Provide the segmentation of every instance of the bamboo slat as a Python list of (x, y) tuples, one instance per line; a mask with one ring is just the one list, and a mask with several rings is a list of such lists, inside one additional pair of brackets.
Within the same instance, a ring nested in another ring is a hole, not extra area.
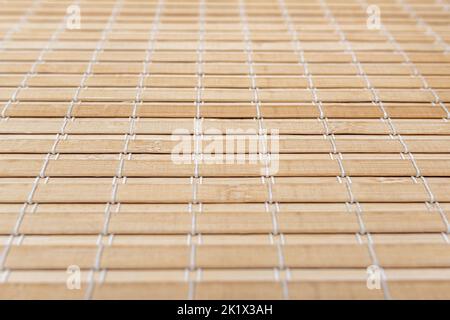
[[(199, 281), (196, 274), (189, 273), (186, 279), (186, 272), (174, 270), (161, 271), (157, 270), (136, 271), (108, 270), (105, 278), (102, 282), (99, 276), (95, 276), (95, 287), (93, 298), (100, 299), (116, 299), (120, 298), (133, 299), (184, 299), (188, 294), (190, 285), (195, 284), (195, 299), (222, 299), (226, 298), (241, 299), (281, 299), (283, 295), (282, 282), (286, 275), (282, 274), (279, 279), (275, 279), (273, 270), (267, 269), (229, 269), (227, 270), (204, 270)], [(384, 299), (378, 290), (366, 290), (366, 269), (290, 269), (289, 291), (293, 294), (293, 299)], [(0, 293), (2, 298), (42, 298), (55, 299), (59, 298), (72, 299), (83, 299), (90, 281), (86, 276), (82, 277), (81, 290), (67, 290), (65, 283), (67, 274), (62, 271), (11, 271), (10, 280)], [(425, 298), (444, 299), (448, 297), (449, 281), (449, 270), (445, 268), (422, 269), (386, 269), (386, 273), (389, 277), (393, 296), (402, 299)], [(17, 290), (24, 285), (28, 287), (29, 291)], [(425, 294), (429, 291), (433, 292), (429, 295)]]

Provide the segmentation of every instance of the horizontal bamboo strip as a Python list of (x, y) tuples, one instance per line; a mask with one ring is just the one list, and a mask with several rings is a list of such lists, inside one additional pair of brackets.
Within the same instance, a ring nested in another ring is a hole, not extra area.
[[(346, 153), (339, 156), (341, 160), (394, 160), (403, 160), (408, 159), (408, 155), (401, 153)], [(65, 154), (53, 155), (49, 160), (120, 160), (122, 154), (95, 154), (80, 154), (75, 153), (71, 154)], [(320, 161), (325, 160), (335, 159), (335, 155), (327, 153), (285, 153), (273, 158), (278, 161), (293, 160), (297, 161), (316, 160)], [(173, 161), (172, 155), (164, 154), (152, 154), (148, 153), (134, 154), (129, 153), (123, 161), (132, 160), (141, 160), (157, 162), (168, 162)], [(49, 155), (45, 153), (0, 153), (0, 160), (40, 160), (44, 161)], [(446, 153), (415, 153), (413, 156), (415, 160), (446, 160), (450, 159), (450, 154)], [(265, 154), (260, 155), (252, 155), (247, 160), (252, 160), (262, 162), (265, 160)], [(202, 160), (201, 156), (197, 163), (212, 164), (205, 156)], [(245, 155), (237, 152), (236, 156), (243, 156)], [(195, 157), (193, 156), (192, 162)]]
[[(326, 51), (312, 52), (306, 51), (304, 55), (306, 61), (313, 63), (350, 63), (352, 60), (351, 53)], [(118, 62), (143, 61), (145, 57), (145, 53), (141, 51), (121, 50), (110, 50), (99, 52), (98, 60), (106, 62)], [(50, 62), (55, 61), (89, 61), (91, 58), (91, 52), (80, 50), (74, 50), (53, 50), (44, 53), (43, 60)], [(187, 50), (182, 52), (172, 51), (155, 51), (152, 56), (152, 61), (157, 62), (196, 62), (198, 58), (198, 53), (194, 50)], [(400, 63), (404, 60), (399, 53), (393, 52), (355, 52), (356, 57), (360, 62), (381, 63)], [(299, 57), (293, 52), (254, 52), (252, 56), (253, 61), (257, 63), (267, 62), (271, 63), (275, 61), (285, 63), (299, 63)], [(247, 56), (245, 52), (239, 51), (219, 52), (221, 51), (205, 51), (203, 58), (205, 62), (239, 62), (243, 63), (247, 61)], [(415, 63), (450, 63), (450, 58), (441, 52), (408, 52), (411, 61)], [(6, 51), (0, 51), (0, 57), (2, 61), (30, 61), (34, 62), (39, 56), (39, 52), (29, 50), (25, 51), (11, 50)], [(312, 37), (307, 34), (307, 30), (297, 35), (301, 41), (303, 36)], [(330, 32), (325, 34), (321, 33), (320, 36), (330, 36)], [(372, 37), (373, 33), (363, 35), (366, 37)], [(181, 30), (173, 34), (179, 37)], [(33, 34), (37, 33), (35, 28)], [(184, 37), (188, 35), (183, 34)]]
[[(352, 198), (347, 189), (348, 184), (336, 182), (334, 183), (277, 183), (272, 186), (272, 201), (283, 202), (352, 202)], [(421, 202), (430, 201), (430, 196), (422, 183), (391, 182), (386, 183), (373, 181), (369, 183), (353, 182), (351, 186), (354, 198), (362, 202)], [(74, 184), (66, 183), (63, 188), (57, 184), (39, 184), (34, 192), (32, 200), (41, 203), (90, 203), (107, 202), (112, 199), (113, 189), (112, 184)], [(174, 184), (170, 186), (170, 192), (164, 192), (164, 184), (119, 184), (115, 193), (115, 201), (127, 203), (187, 203), (193, 199), (193, 192), (191, 184)], [(244, 184), (238, 185), (228, 184), (199, 184), (197, 190), (197, 200), (203, 203), (216, 203), (263, 202), (269, 200), (267, 185)], [(0, 187), (0, 201), (9, 203), (26, 202), (33, 186), (32, 184), (16, 183), (2, 183)], [(450, 184), (443, 182), (431, 182), (430, 186), (436, 201), (450, 201)]]
[[(254, 69), (255, 74), (264, 76), (273, 75), (294, 75), (298, 76), (304, 74), (304, 66), (298, 63), (286, 64), (280, 63), (264, 64), (255, 62)], [(357, 79), (358, 71), (356, 67), (350, 63), (333, 64), (331, 63), (310, 63), (308, 69), (312, 75), (352, 75)], [(83, 74), (87, 67), (88, 62), (80, 63), (45, 62), (37, 67), (36, 72), (40, 74)], [(142, 63), (119, 63), (104, 62), (96, 64), (93, 68), (93, 76), (105, 74), (140, 74), (142, 67)], [(159, 63), (153, 62), (149, 68), (149, 73), (159, 75), (164, 74), (187, 75), (195, 75), (197, 71), (197, 67), (196, 63)], [(203, 71), (207, 75), (248, 75), (249, 71), (245, 62), (239, 63), (222, 63), (213, 62), (205, 64)], [(408, 66), (395, 64), (367, 63), (362, 68), (365, 73), (370, 76), (381, 75), (385, 75), (388, 71), (394, 75), (410, 75), (410, 70)], [(417, 64), (416, 66), (421, 74), (437, 76), (448, 76), (450, 73), (450, 64), (442, 63), (438, 64)], [(28, 63), (12, 63), (5, 64), (0, 64), (0, 71), (3, 73), (17, 74), (24, 73), (31, 69), (32, 64)]]
[[(27, 84), (31, 87), (78, 87), (83, 75), (74, 75), (61, 72), (60, 74), (41, 74), (27, 78)], [(256, 85), (260, 88), (295, 88), (304, 89), (308, 84), (308, 79), (304, 76), (290, 75), (259, 76), (255, 79)], [(145, 79), (144, 84), (148, 87), (160, 87), (189, 88), (195, 87), (197, 83), (197, 75), (151, 75)], [(109, 75), (97, 74), (90, 77), (85, 81), (88, 87), (136, 87), (139, 83), (139, 75), (116, 75)], [(315, 86), (320, 89), (335, 88), (365, 88), (366, 84), (361, 77), (354, 76), (342, 76), (312, 76)], [(413, 88), (420, 89), (422, 86), (421, 79), (408, 76), (369, 76), (368, 78), (375, 87), (380, 88)], [(228, 75), (216, 76), (206, 75), (203, 79), (203, 86), (206, 88), (247, 88), (251, 86), (251, 79), (247, 76), (238, 76)], [(435, 76), (431, 77), (427, 77), (427, 81), (432, 88), (446, 89), (450, 88), (450, 77), (446, 76)], [(0, 85), (7, 87), (18, 87), (23, 79), (22, 75), (13, 74), (15, 75), (0, 75)]]
[[(178, 163), (170, 160), (162, 161), (130, 160), (79, 160), (48, 160), (43, 175), (51, 177), (65, 177), (69, 176), (80, 177), (112, 177), (116, 175), (120, 166), (122, 176), (133, 177), (193, 176), (195, 164), (193, 160), (186, 164)], [(313, 159), (309, 160), (281, 160), (276, 162), (272, 160), (271, 164), (273, 176), (337, 176), (342, 175), (341, 162), (347, 175), (354, 176), (412, 176), (416, 174), (416, 169), (412, 161), (408, 159), (388, 160), (377, 159), (365, 160), (342, 160), (332, 159), (326, 160)], [(240, 163), (222, 164), (215, 159), (199, 161), (199, 174), (204, 177), (239, 176), (258, 176), (265, 175), (266, 161), (254, 159), (246, 163)], [(33, 177), (40, 175), (43, 165), (43, 160), (28, 160), (13, 159), (9, 160), (0, 160), (0, 177)], [(415, 161), (424, 176), (443, 176), (450, 177), (450, 159), (432, 159)]]
[[(167, 23), (161, 23), (161, 31), (172, 31), (194, 32), (198, 30), (198, 25), (197, 21), (198, 15), (196, 14), (188, 21), (181, 21), (182, 17), (166, 17)], [(217, 21), (218, 17), (213, 17), (217, 20), (205, 22), (205, 29), (211, 32), (240, 32), (242, 29), (238, 22), (240, 17), (234, 17)], [(334, 26), (323, 23), (323, 13), (309, 20), (291, 19), (304, 25), (296, 28), (299, 31), (317, 32), (326, 33), (334, 30)], [(412, 32), (423, 33), (423, 29), (417, 27), (415, 21), (408, 21), (407, 17), (407, 13), (403, 13), (404, 17), (395, 19), (386, 18), (389, 22), (389, 29), (397, 33), (410, 33)], [(253, 30), (263, 32), (286, 31), (286, 27), (280, 22), (284, 22), (281, 17), (274, 22), (270, 15), (266, 15), (262, 21), (249, 21), (249, 25), (251, 25)], [(149, 24), (148, 17), (142, 17), (140, 21), (128, 21), (116, 22), (114, 26), (113, 31), (127, 30), (141, 32), (148, 32)], [(44, 16), (40, 19), (35, 19), (27, 24), (29, 28), (34, 28), (38, 27), (42, 30), (54, 30), (57, 26), (57, 17)], [(342, 29), (349, 33), (361, 31), (366, 22), (366, 15), (361, 15), (361, 19), (348, 19), (341, 26)], [(94, 19), (85, 23), (86, 29), (103, 31), (108, 16), (104, 16), (103, 19)], [(441, 19), (440, 23), (434, 24), (433, 29), (438, 32), (442, 32), (446, 30), (445, 20)], [(273, 8), (280, 9), (276, 4)], [(67, 8), (68, 3), (61, 9)], [(424, 37), (417, 36), (418, 40)], [(111, 7), (106, 15), (111, 12)], [(431, 50), (429, 45), (426, 49)], [(61, 15), (65, 12), (62, 10)], [(426, 42), (423, 42), (429, 44), (430, 41)], [(358, 5), (356, 9), (360, 9)], [(402, 9), (398, 6), (397, 9)], [(121, 48), (126, 49), (127, 47)], [(439, 17), (434, 18), (439, 19)]]
[[(198, 45), (197, 41), (161, 41), (155, 43), (155, 49), (162, 51), (178, 51), (189, 50), (193, 51), (197, 49)], [(75, 41), (60, 41), (51, 45), (51, 49), (62, 50), (74, 50), (78, 49), (87, 50), (95, 50), (96, 41), (89, 41), (83, 40)], [(278, 51), (282, 52), (292, 50), (293, 47), (291, 42), (259, 42), (255, 41), (253, 44), (253, 49), (258, 52), (271, 51)], [(234, 51), (245, 51), (245, 45), (242, 41), (230, 42), (210, 41), (205, 43), (205, 50)], [(367, 41), (359, 43), (354, 41), (353, 46), (355, 51), (367, 52), (374, 51), (392, 51), (396, 49), (391, 43), (376, 43)], [(344, 51), (346, 46), (338, 41), (324, 41), (322, 42), (307, 42), (304, 46), (305, 50), (312, 51), (320, 51), (330, 49), (331, 46), (333, 51)], [(23, 40), (19, 40), (4, 44), (5, 49), (12, 50), (35, 50), (41, 48), (45, 45), (45, 41), (33, 40), (29, 41)], [(122, 50), (126, 49), (135, 50), (145, 50), (147, 45), (146, 41), (138, 42), (130, 42), (125, 45), (119, 41), (108, 41), (104, 46), (106, 50)], [(440, 52), (445, 48), (433, 43), (423, 43), (417, 42), (415, 43), (408, 43), (403, 45), (407, 50)]]
[[(130, 117), (133, 112), (133, 102), (80, 102), (75, 104), (71, 112), (74, 117), (91, 117), (110, 118), (117, 117)], [(11, 104), (4, 114), (13, 117), (65, 117), (69, 109), (69, 102), (16, 102)], [(300, 103), (281, 103), (261, 103), (260, 109), (263, 118), (318, 118), (320, 114), (319, 109), (310, 102)], [(323, 111), (326, 116), (332, 118), (379, 118), (384, 116), (381, 109), (372, 103), (349, 103), (323, 103)], [(146, 102), (137, 107), (136, 115), (140, 117), (171, 117), (194, 117), (197, 111), (193, 103), (168, 102), (152, 103)], [(386, 110), (392, 118), (421, 118), (430, 119), (442, 118), (446, 116), (446, 111), (430, 103), (384, 103)], [(230, 102), (231, 103), (205, 103), (200, 107), (200, 117), (231, 118), (251, 118), (256, 117), (256, 109), (255, 104)], [(6, 109), (3, 105), (2, 110)]]
[[(122, 213), (113, 213), (110, 217), (107, 231), (115, 235), (124, 234), (189, 234), (193, 229), (202, 234), (228, 234), (271, 233), (275, 229), (284, 234), (311, 233), (353, 233), (361, 231), (356, 213), (343, 211), (338, 213), (330, 212), (281, 212), (276, 214), (276, 225), (274, 225), (272, 214), (262, 211), (257, 213), (236, 213), (228, 212), (206, 213), (197, 214), (193, 223), (193, 215), (185, 212), (173, 213), (142, 213), (138, 212)], [(98, 234), (103, 231), (105, 219), (105, 213), (100, 210), (96, 213), (85, 213), (79, 212), (69, 213), (47, 212), (25, 215), (18, 230), (22, 234)], [(366, 232), (382, 232), (405, 233), (420, 232), (447, 232), (446, 227), (438, 212), (371, 212), (363, 211), (363, 218)], [(0, 234), (9, 234), (14, 228), (17, 222), (20, 209), (13, 213), (0, 213)], [(208, 241), (203, 237), (203, 243)]]
[[(111, 239), (104, 237), (99, 240), (97, 235), (26, 235), (14, 237), (10, 245), (19, 246), (23, 244), (29, 246), (68, 246), (75, 244), (82, 246), (116, 245), (121, 246), (133, 244), (144, 246), (170, 246), (170, 245), (191, 247), (193, 245), (228, 245), (244, 247), (248, 245), (263, 245), (267, 246), (288, 245), (362, 245), (372, 243), (387, 245), (387, 246), (401, 244), (409, 245), (420, 244), (445, 244), (446, 242), (441, 233), (410, 233), (404, 234), (376, 233), (370, 236), (364, 235), (359, 235), (352, 233), (344, 234), (283, 234), (269, 236), (267, 233), (257, 234), (213, 234), (191, 235), (187, 233), (183, 234), (122, 235), (120, 234)], [(9, 236), (0, 236), (3, 243), (7, 242)], [(199, 217), (203, 214), (199, 212)], [(187, 217), (188, 213), (184, 212)]]
[[(75, 93), (76, 89), (62, 88), (25, 88), (19, 92), (17, 99), (20, 101), (70, 101)], [(195, 101), (196, 97), (196, 93), (195, 89), (176, 89), (162, 88), (158, 89), (148, 88), (143, 91), (141, 97), (142, 101), (165, 102), (180, 102)], [(132, 89), (116, 88), (112, 89), (104, 88), (87, 88), (80, 91), (79, 98), (84, 101), (132, 101), (136, 95), (136, 89)], [(318, 98), (325, 102), (356, 102), (373, 101), (371, 90), (351, 89), (344, 91), (336, 89), (324, 89), (317, 91)], [(259, 98), (261, 102), (308, 102), (312, 100), (311, 91), (306, 89), (293, 90), (289, 89), (276, 90), (272, 89), (261, 89), (259, 92)], [(251, 102), (253, 98), (253, 94), (251, 90), (245, 89), (208, 89), (203, 90), (201, 96), (201, 100), (207, 102)], [(377, 93), (380, 99), (387, 102), (434, 102), (435, 98), (429, 91), (417, 91), (393, 89), (378, 89)], [(435, 90), (444, 102), (450, 102), (450, 90)], [(14, 89), (5, 88), (0, 94), (0, 100), (7, 100), (12, 96)]]
[[(96, 273), (95, 280), (94, 298), (101, 299), (186, 299), (189, 294), (189, 283), (195, 284), (195, 298), (202, 299), (279, 299), (283, 298), (282, 281), (285, 276), (283, 272), (280, 280), (275, 279), (274, 271), (269, 269), (207, 270), (202, 270), (202, 277), (197, 279), (195, 271), (188, 274), (187, 281), (184, 270), (145, 270), (141, 271), (121, 270), (108, 270), (103, 283)], [(288, 284), (290, 299), (383, 299), (381, 290), (368, 290), (366, 286), (366, 269), (291, 269)], [(66, 270), (60, 271), (11, 271), (8, 282), (0, 285), (0, 297), (20, 299), (46, 298), (51, 299), (80, 299), (84, 297), (89, 283), (88, 272), (82, 272), (81, 290), (66, 290)], [(448, 299), (449, 293), (448, 269), (443, 268), (429, 269), (385, 269), (393, 299)]]
[[(388, 123), (379, 119), (331, 119), (326, 121), (327, 130), (322, 121), (315, 119), (281, 119), (277, 120), (271, 119), (264, 119), (265, 130), (270, 134), (272, 130), (278, 130), (278, 134), (324, 134), (328, 133), (341, 134), (392, 134), (392, 129)], [(153, 119), (138, 119), (133, 126), (133, 133), (140, 134), (174, 134), (178, 130), (184, 130), (192, 135), (195, 131), (199, 134), (225, 134), (253, 132), (259, 132), (258, 122), (252, 119), (228, 121), (230, 119), (204, 119), (198, 124), (191, 119), (174, 119), (157, 118)], [(71, 134), (125, 134), (130, 132), (130, 119), (94, 119), (76, 119), (66, 124), (64, 128), (64, 133)], [(0, 123), (0, 134), (41, 134), (60, 133), (63, 122), (61, 119), (23, 118), (13, 118)], [(401, 119), (392, 121), (397, 134), (435, 135), (450, 135), (450, 123), (441, 119), (437, 120), (418, 120)]]
[[(55, 177), (51, 178), (49, 176), (48, 179), (43, 179), (36, 182), (36, 184), (59, 185), (78, 183), (87, 184), (94, 184), (107, 185), (112, 183), (112, 179), (105, 177), (67, 177), (61, 178)], [(169, 186), (174, 185), (193, 185), (191, 177), (128, 177), (124, 183), (131, 184), (147, 184), (152, 185), (165, 183)], [(208, 185), (231, 185), (231, 186), (244, 184), (251, 185), (256, 185), (265, 184), (265, 181), (262, 181), (261, 176), (257, 177), (205, 177), (201, 179), (201, 184)], [(279, 177), (271, 179), (273, 184), (306, 184), (311, 183), (315, 184), (339, 183), (343, 182), (342, 177), (315, 177)], [(415, 177), (353, 177), (350, 182), (385, 184), (396, 183), (410, 183), (419, 184), (419, 179), (411, 179)], [(34, 177), (27, 178), (20, 177), (0, 178), (0, 185), (4, 184), (15, 183), (24, 184), (28, 183), (33, 184), (35, 181)], [(430, 177), (426, 179), (431, 183), (442, 184), (448, 183), (449, 179), (445, 177)]]
[[(371, 264), (371, 259), (367, 245), (327, 244), (323, 245), (284, 245), (280, 249), (272, 245), (196, 245), (194, 260), (198, 268), (274, 268), (279, 265), (278, 250), (282, 250), (286, 267), (297, 268), (363, 268)], [(101, 268), (124, 269), (134, 268), (138, 269), (187, 268), (191, 257), (191, 250), (190, 246), (164, 245), (138, 245), (118, 245), (104, 246), (100, 262)], [(18, 269), (64, 269), (73, 264), (77, 265), (81, 268), (89, 268), (96, 259), (97, 246), (81, 246), (77, 245), (67, 246), (50, 245), (41, 247), (35, 246), (19, 245), (10, 247), (5, 263), (7, 268)], [(411, 245), (405, 244), (375, 244), (374, 248), (382, 265), (388, 267), (450, 267), (450, 246), (446, 244), (415, 244)], [(144, 260), (139, 257), (148, 257)]]
[[(431, 206), (425, 203), (359, 203), (363, 213), (368, 214), (380, 215), (392, 213), (393, 214), (406, 214), (408, 213), (420, 215), (424, 213), (437, 213), (436, 206)], [(279, 203), (277, 212), (282, 213), (319, 214), (339, 214), (352, 212), (356, 212), (354, 207), (344, 203)], [(91, 213), (95, 214), (104, 213), (105, 208), (105, 204), (36, 204), (36, 205), (25, 208), (25, 213), (47, 214), (48, 213), (73, 214), (82, 212), (87, 214)], [(112, 205), (112, 212), (119, 213), (142, 213), (147, 214), (160, 213), (187, 213), (188, 204), (122, 204)], [(220, 213), (229, 212), (230, 214), (243, 213), (259, 214), (267, 211), (264, 203), (254, 203), (250, 204), (240, 203), (238, 204), (202, 204), (201, 211), (199, 204), (192, 204), (192, 208), (193, 212), (210, 213)], [(15, 214), (21, 211), (22, 204), (0, 203), (0, 214)], [(450, 203), (442, 202), (439, 204), (444, 211), (450, 210)]]
[[(0, 150), (4, 153), (48, 153), (54, 148), (56, 153), (121, 153), (124, 149), (126, 137), (122, 136), (70, 136), (66, 139), (59, 139), (55, 147), (55, 136), (30, 135), (26, 136), (4, 136), (0, 143)], [(402, 138), (406, 144), (407, 150), (400, 140), (391, 136), (345, 136), (335, 136), (335, 147), (341, 152), (380, 153), (403, 152), (436, 153), (446, 153), (450, 152), (449, 136), (406, 136)], [(171, 136), (143, 135), (129, 140), (127, 151), (133, 153), (145, 153), (182, 155), (194, 152), (195, 136), (177, 135)], [(329, 137), (316, 135), (318, 136), (277, 136), (267, 138), (268, 151), (284, 153), (333, 153), (335, 148)], [(238, 140), (245, 142), (239, 148), (239, 153), (256, 153), (261, 152), (265, 142), (256, 135), (244, 136), (214, 136), (198, 138), (202, 150), (211, 152), (215, 150), (227, 153), (235, 153), (238, 147)], [(230, 143), (235, 145), (234, 149), (227, 148), (227, 138)]]

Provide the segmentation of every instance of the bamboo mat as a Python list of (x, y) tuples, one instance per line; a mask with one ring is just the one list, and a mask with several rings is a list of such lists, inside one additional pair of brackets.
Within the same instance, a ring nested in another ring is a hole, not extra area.
[[(0, 299), (450, 299), (450, 113), (450, 3), (446, 0), (305, 0), (185, 0), (74, 0), (2, 0), (0, 29)], [(381, 13), (381, 24), (369, 25), (372, 13)], [(71, 20), (80, 8), (81, 21)], [(181, 149), (185, 151), (182, 160), (175, 156)]]

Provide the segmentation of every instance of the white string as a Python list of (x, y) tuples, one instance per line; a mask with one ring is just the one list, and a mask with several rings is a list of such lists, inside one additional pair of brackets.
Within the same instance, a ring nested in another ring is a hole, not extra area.
[(372, 237), (370, 233), (367, 234), (367, 239), (369, 251), (370, 256), (373, 263), (377, 268), (377, 269), (380, 273), (381, 279), (380, 278), (380, 283), (386, 298), (386, 295), (388, 295), (387, 298), (391, 299), (389, 292), (389, 290), (387, 284), (387, 277), (384, 268), (383, 269), (379, 263), (379, 260), (376, 254), (374, 246), (374, 242)]
[(443, 232), (441, 233), (444, 240), (447, 244), (450, 244), (450, 241), (448, 233), (445, 233)]
[(286, 245), (285, 240), (284, 234), (280, 234), (279, 236), (279, 240), (277, 243), (277, 249), (279, 265), (278, 268), (275, 268), (276, 272), (276, 274), (279, 274), (280, 270), (284, 270), (284, 274), (282, 279), (280, 278), (281, 283), (282, 287), (283, 297), (284, 300), (289, 300), (289, 288), (288, 284), (289, 278), (287, 274), (289, 269), (286, 265), (285, 256), (283, 252), (283, 247)]
[[(194, 162), (194, 173), (191, 178), (192, 190), (192, 204), (198, 204), (198, 185), (201, 179), (199, 171), (200, 160), (203, 160), (201, 141), (203, 141), (201, 111), (201, 107), (203, 104), (202, 94), (204, 90), (204, 86), (203, 82), (204, 78), (204, 49), (205, 27), (205, 5), (204, 1), (199, 1), (199, 26), (198, 37), (197, 60), (196, 64), (197, 66), (196, 74), (197, 78), (197, 83), (195, 88), (196, 92), (195, 107), (196, 105), (196, 114), (194, 118), (194, 130), (193, 134), (194, 142), (194, 151), (192, 155), (192, 158)], [(193, 215), (193, 231), (195, 218)], [(195, 215), (195, 209), (192, 214)]]
[[(190, 248), (190, 253), (189, 264), (185, 271), (188, 284), (188, 300), (192, 300), (195, 298), (196, 284), (201, 280), (202, 270), (196, 266), (196, 257), (197, 247), (193, 239), (194, 236), (198, 244), (201, 244), (202, 239), (201, 235), (197, 230), (197, 210), (201, 213), (203, 209), (202, 203), (198, 201), (198, 185), (203, 183), (203, 178), (200, 174), (200, 165), (203, 161), (202, 147), (203, 135), (202, 126), (203, 120), (201, 117), (201, 106), (203, 105), (204, 77), (204, 62), (205, 40), (205, 23), (206, 5), (204, 0), (199, 1), (198, 34), (198, 47), (196, 51), (197, 55), (197, 59), (196, 63), (197, 67), (196, 73), (197, 79), (197, 83), (195, 87), (196, 93), (196, 97), (194, 102), (196, 109), (196, 113), (194, 119), (194, 130), (193, 134), (194, 144), (194, 151), (191, 158), (194, 162), (194, 169), (193, 176), (190, 177), (190, 182), (192, 186), (192, 200), (188, 204), (188, 213), (192, 216), (190, 233), (187, 235), (188, 239), (188, 245)], [(196, 278), (192, 277), (192, 272), (196, 272)]]

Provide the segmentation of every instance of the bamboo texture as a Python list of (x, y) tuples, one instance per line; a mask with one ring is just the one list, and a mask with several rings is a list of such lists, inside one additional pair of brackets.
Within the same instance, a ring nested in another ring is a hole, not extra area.
[[(370, 26), (369, 3), (363, 0), (59, 0), (6, 0), (0, 12), (0, 299), (450, 299), (450, 10), (446, 1), (422, 0), (382, 0), (375, 2), (382, 16), (377, 26)], [(375, 267), (378, 273), (378, 288), (370, 288), (369, 268)], [(69, 27), (73, 8), (80, 10), (80, 26)], [(80, 287), (71, 289), (68, 282), (74, 266)], [(174, 156), (182, 141), (187, 154), (182, 160)]]

